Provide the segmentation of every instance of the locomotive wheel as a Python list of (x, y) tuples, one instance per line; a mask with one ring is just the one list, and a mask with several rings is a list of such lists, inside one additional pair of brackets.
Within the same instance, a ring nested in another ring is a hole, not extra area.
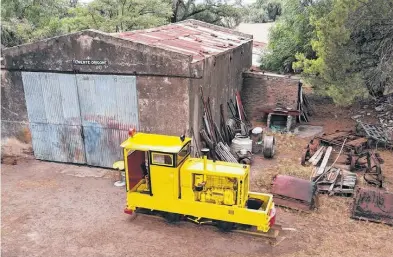
[(234, 223), (222, 221), (217, 221), (217, 227), (218, 227), (220, 231), (224, 232), (228, 232), (232, 230), (234, 226)]
[(180, 215), (175, 213), (164, 213), (164, 215), (163, 215), (165, 219), (166, 219), (168, 223), (175, 223), (180, 221)]
[(265, 158), (273, 158), (273, 157), (275, 153), (275, 140), (274, 136), (265, 136), (263, 140), (263, 154)]

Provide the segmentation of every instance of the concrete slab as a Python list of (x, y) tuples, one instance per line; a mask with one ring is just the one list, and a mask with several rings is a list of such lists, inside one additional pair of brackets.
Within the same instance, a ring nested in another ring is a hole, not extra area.
[(302, 138), (314, 137), (323, 133), (323, 127), (321, 126), (304, 125), (300, 125), (294, 129), (294, 134)]

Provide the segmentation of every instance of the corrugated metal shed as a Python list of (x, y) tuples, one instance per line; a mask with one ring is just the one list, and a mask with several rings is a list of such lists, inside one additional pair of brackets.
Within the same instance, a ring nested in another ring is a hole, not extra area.
[[(199, 114), (199, 86), (204, 87), (214, 106), (227, 102), (240, 87), (242, 77), (241, 72), (249, 68), (251, 63), (252, 36), (221, 27), (194, 20), (188, 20), (151, 29), (111, 34), (94, 30), (85, 30), (42, 40), (2, 50), (4, 67), (9, 75), (8, 87), (19, 90), (14, 95), (9, 88), (5, 91), (11, 100), (1, 110), (11, 122), (17, 118), (4, 111), (18, 105), (17, 113), (25, 116), (23, 125), (18, 125), (17, 131), (24, 129), (29, 122), (32, 135), (34, 153), (38, 159), (66, 162), (83, 163), (96, 166), (109, 167), (121, 157), (120, 143), (126, 139), (129, 128), (136, 128), (142, 131), (173, 135), (180, 135), (192, 125), (196, 129), (201, 121)], [(14, 125), (9, 125), (10, 130), (14, 130)], [(19, 106), (18, 101), (25, 102)]]
[(219, 54), (226, 51), (237, 47), (253, 39), (252, 36), (240, 33), (235, 31), (193, 20), (186, 20), (186, 21), (149, 29), (118, 33), (113, 33), (112, 35), (135, 42), (168, 50), (179, 53), (188, 55), (192, 55), (192, 62), (196, 62), (202, 60), (207, 57)]

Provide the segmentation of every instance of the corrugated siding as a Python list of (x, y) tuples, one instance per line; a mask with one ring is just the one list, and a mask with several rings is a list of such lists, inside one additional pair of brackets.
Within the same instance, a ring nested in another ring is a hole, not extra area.
[(81, 126), (67, 126), (52, 124), (44, 124), (30, 123), (34, 153), (37, 159), (61, 162), (85, 164), (86, 162), (84, 146), (81, 137)]
[(22, 72), (22, 78), (23, 82), (32, 138), (33, 149), (37, 159), (63, 162), (82, 163), (86, 162), (83, 142), (81, 134), (81, 123), (80, 114), (75, 76), (71, 74), (37, 73), (28, 72)]
[(76, 163), (86, 163), (93, 166), (112, 167), (112, 163), (122, 158), (122, 152), (119, 145), (127, 138), (128, 129), (133, 128), (138, 128), (138, 108), (136, 86), (136, 80), (134, 76), (128, 76), (73, 74), (41, 73), (23, 72), (22, 76), (26, 97), (26, 102), (32, 135), (33, 147), (36, 158), (45, 160)]
[(122, 152), (119, 148), (119, 144), (127, 138), (127, 133), (130, 128), (138, 128), (138, 111), (136, 87), (136, 80), (134, 76), (94, 75), (80, 74), (76, 75), (84, 136), (87, 162), (90, 165), (106, 167), (111, 167), (114, 161), (121, 159)]

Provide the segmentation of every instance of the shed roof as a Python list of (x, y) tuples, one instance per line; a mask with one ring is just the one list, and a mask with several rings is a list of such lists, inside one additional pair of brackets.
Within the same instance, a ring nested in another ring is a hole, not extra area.
[(199, 21), (190, 19), (185, 21), (171, 24), (149, 29), (140, 30), (118, 33), (112, 33), (111, 35), (139, 43), (164, 49), (175, 52), (192, 56), (192, 62), (196, 62), (206, 58), (207, 57), (215, 55), (237, 47), (251, 40), (253, 36), (226, 28), (209, 24)]
[[(202, 60), (226, 52), (230, 52), (239, 47), (251, 47), (252, 36), (226, 28), (194, 20), (188, 20), (155, 28), (119, 33), (106, 33), (94, 30), (86, 30), (63, 35), (9, 48), (2, 50), (2, 55), (4, 59), (4, 68), (17, 70), (40, 71), (59, 71), (84, 73), (88, 72), (130, 74), (143, 74), (199, 78), (203, 76), (204, 65), (200, 65)], [(108, 60), (105, 65), (84, 65), (73, 62), (76, 60)]]

